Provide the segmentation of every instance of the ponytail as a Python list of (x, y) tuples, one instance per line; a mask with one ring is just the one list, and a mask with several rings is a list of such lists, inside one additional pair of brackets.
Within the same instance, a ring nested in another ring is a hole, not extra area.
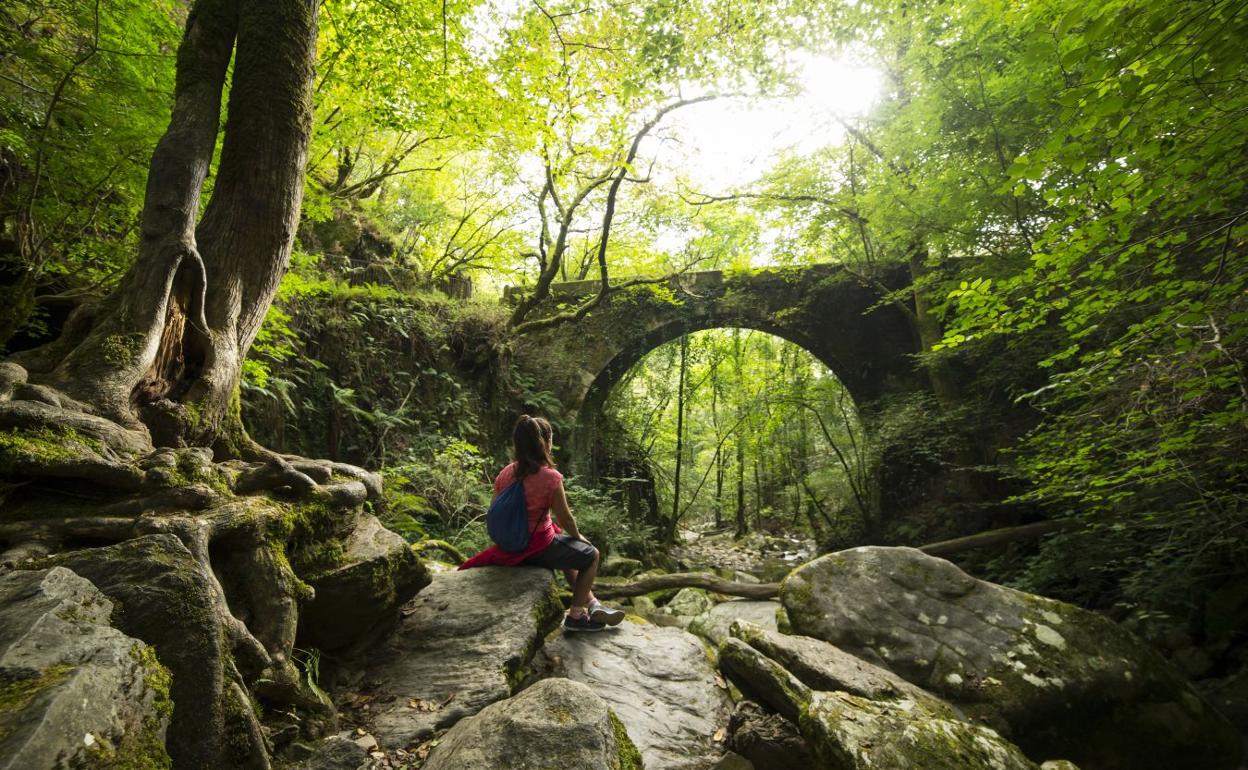
[(553, 437), (553, 429), (546, 419), (525, 414), (519, 417), (513, 429), (513, 452), (516, 465), (516, 478), (524, 478), (537, 472), (543, 467), (555, 468), (555, 464), (550, 454), (549, 447)]

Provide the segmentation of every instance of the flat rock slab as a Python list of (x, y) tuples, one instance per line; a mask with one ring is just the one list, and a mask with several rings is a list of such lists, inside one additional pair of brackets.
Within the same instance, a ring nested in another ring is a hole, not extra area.
[(36, 571), (17, 571), (0, 576), (0, 767), (4, 770), (34, 770), (44, 768), (94, 766), (108, 757), (125, 756), (142, 767), (166, 767), (170, 761), (163, 747), (168, 707), (167, 693), (158, 689), (168, 676), (144, 644), (109, 626), (112, 604), (91, 582), (60, 566)]
[(726, 728), (732, 705), (725, 689), (720, 685), (707, 648), (699, 638), (678, 628), (662, 627), (630, 620), (598, 633), (557, 633), (548, 638), (539, 664), (545, 672), (588, 684), (617, 714), (642, 755), (646, 770), (704, 770), (712, 766), (723, 754), (723, 745), (715, 741), (716, 732)]
[(770, 600), (731, 600), (717, 604), (708, 611), (700, 615), (690, 623), (688, 630), (705, 638), (719, 646), (729, 635), (731, 624), (737, 620), (745, 621), (757, 627), (775, 632), (778, 631), (777, 612), (783, 608), (779, 602)]
[(387, 636), (364, 654), (362, 672), (355, 677), (360, 687), (373, 695), (370, 707), (372, 733), (385, 748), (402, 748), (430, 738), (436, 729), (448, 727), (494, 702), (508, 698), (545, 633), (555, 626), (562, 612), (552, 570), (529, 567), (486, 567), (435, 574), (430, 585), (403, 607), (401, 620)]

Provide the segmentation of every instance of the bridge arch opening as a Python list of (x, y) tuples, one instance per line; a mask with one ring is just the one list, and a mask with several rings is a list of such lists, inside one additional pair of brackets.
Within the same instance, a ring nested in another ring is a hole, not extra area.
[(701, 323), (675, 322), (656, 327), (617, 354), (590, 384), (576, 421), (572, 454), (582, 461), (581, 471), (603, 484), (617, 486), (632, 510), (655, 525), (663, 539), (673, 540), (677, 529), (696, 524), (749, 531), (783, 521), (825, 536), (830, 528), (852, 529), (868, 496), (866, 435), (859, 420), (857, 398), (835, 373), (836, 360), (825, 360), (802, 334), (770, 324), (728, 324), (705, 318)]

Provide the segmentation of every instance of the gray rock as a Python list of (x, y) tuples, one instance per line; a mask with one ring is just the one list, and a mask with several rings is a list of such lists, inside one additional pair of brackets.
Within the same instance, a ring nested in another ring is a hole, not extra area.
[(465, 719), (452, 728), (429, 754), (423, 770), (482, 770), (486, 768), (547, 768), (563, 770), (641, 770), (637, 751), (606, 702), (585, 685), (564, 679), (547, 679), (539, 682), (512, 698), (487, 706), (479, 714)]
[(785, 635), (747, 623), (735, 622), (731, 634), (782, 666), (811, 689), (829, 691), (843, 691), (872, 700), (887, 700), (910, 699), (925, 707), (929, 712), (947, 719), (961, 719), (961, 714), (945, 702), (887, 670), (853, 656), (828, 643), (810, 637)]
[(812, 750), (793, 723), (777, 714), (767, 712), (757, 704), (747, 699), (738, 703), (730, 720), (729, 735), (729, 745), (741, 756), (748, 760), (754, 770), (809, 770), (819, 765)]
[(879, 767), (894, 770), (1036, 770), (1036, 766), (1016, 747), (990, 728), (936, 717), (909, 701), (873, 701), (843, 692), (815, 692), (800, 721), (801, 731), (827, 766), (847, 770), (872, 770)]
[(206, 571), (176, 536), (163, 534), (144, 536), (109, 546), (67, 553), (54, 557), (55, 561), (89, 580), (119, 607), (112, 618), (120, 630), (153, 646), (172, 674), (171, 695), (174, 707), (167, 734), (167, 749), (176, 767), (254, 767), (255, 758), (264, 754), (252, 732), (251, 706), (229, 680), (222, 661), (228, 661), (230, 651), (212, 593), (213, 576)]
[(641, 571), (643, 566), (640, 560), (616, 555), (612, 555), (603, 560), (598, 574), (605, 577), (613, 576), (624, 577), (630, 577)]
[(728, 637), (719, 649), (719, 665), (724, 674), (733, 681), (747, 698), (759, 702), (788, 720), (796, 722), (808, 706), (812, 696), (812, 691), (782, 666), (740, 640)]
[(693, 618), (709, 610), (714, 606), (715, 602), (705, 590), (694, 588), (683, 588), (664, 606), (663, 611), (672, 615)]
[(396, 627), (361, 657), (364, 668), (354, 676), (375, 693), (371, 707), (372, 731), (384, 748), (402, 748), (430, 737), (435, 729), (447, 727), (512, 693), (544, 634), (556, 625), (562, 612), (552, 571), (533, 567), (486, 567), (436, 574), (430, 584), (402, 609), (403, 618)]
[[(1171, 665), (1126, 631), (1101, 616), (1072, 606), (974, 579), (950, 563), (907, 548), (863, 547), (824, 556), (794, 571), (781, 585), (781, 597), (797, 633), (820, 638), (901, 676), (962, 708), (970, 717), (1000, 729), (1034, 757), (1063, 757), (1104, 770), (1167, 770), (1175, 767), (1236, 768), (1241, 750), (1235, 730), (1209, 707)], [(887, 725), (892, 718), (881, 714), (875, 721)]]
[(722, 643), (729, 635), (729, 630), (734, 620), (742, 620), (763, 628), (777, 631), (777, 611), (782, 606), (775, 601), (742, 600), (725, 601), (715, 605), (708, 611), (696, 617), (688, 626), (689, 631), (703, 637), (715, 645)]
[(168, 675), (147, 646), (108, 625), (113, 605), (89, 581), (60, 566), (33, 571), (17, 571), (0, 576), (0, 770), (31, 770), (100, 765), (111, 761), (153, 768), (170, 766), (163, 742), (170, 708), (167, 689)]
[(608, 703), (622, 721), (643, 756), (647, 770), (701, 770), (710, 766), (723, 751), (713, 740), (718, 729), (726, 728), (732, 703), (717, 677), (704, 642), (682, 630), (629, 621), (597, 634), (554, 634), (547, 640), (540, 662), (546, 672), (587, 684)]
[(635, 613), (645, 617), (649, 617), (657, 613), (657, 606), (653, 599), (647, 596), (637, 596), (632, 599), (631, 603)]
[(380, 622), (392, 618), (400, 606), (431, 582), (431, 573), (401, 536), (385, 528), (375, 516), (364, 514), (346, 539), (340, 564), (317, 574), (300, 576), (315, 590), (314, 598), (300, 607), (299, 636), (301, 644), (329, 651), (346, 648)]
[(867, 770), (879, 767), (891, 770), (1036, 770), (1019, 749), (988, 728), (940, 717), (907, 697), (876, 701), (843, 692), (812, 691), (780, 665), (738, 639), (729, 638), (720, 649), (720, 668), (740, 687), (743, 693), (798, 724), (799, 730), (824, 766), (841, 770)]
[(1066, 760), (1052, 760), (1041, 763), (1040, 770), (1081, 770), (1074, 763)]
[(368, 764), (368, 751), (355, 741), (339, 736), (330, 736), (312, 749), (312, 755), (300, 766), (300, 770), (360, 770)]

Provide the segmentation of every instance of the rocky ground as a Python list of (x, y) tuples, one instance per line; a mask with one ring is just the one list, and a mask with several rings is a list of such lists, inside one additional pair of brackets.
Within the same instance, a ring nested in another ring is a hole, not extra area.
[[(1241, 736), (1171, 663), (1126, 630), (1096, 614), (972, 578), (950, 563), (907, 548), (862, 547), (809, 560), (786, 575), (775, 600), (744, 600), (691, 588), (662, 590), (620, 602), (630, 613), (622, 625), (597, 633), (565, 634), (557, 625), (562, 613), (562, 580), (538, 568), (484, 568), (459, 572), (434, 562), (387, 572), (396, 543), (365, 518), (352, 540), (355, 557), (321, 579), (322, 603), (320, 636), (328, 642), (314, 673), (338, 710), (320, 740), (281, 726), (281, 715), (266, 714), (263, 739), (273, 747), (277, 766), (291, 770), (546, 768), (598, 770), (867, 770), (1173, 770), (1237, 770), (1242, 760)], [(50, 767), (45, 758), (59, 755), (73, 766), (118, 768), (136, 741), (159, 741), (169, 734), (169, 674), (144, 643), (110, 625), (120, 616), (107, 594), (137, 613), (159, 581), (132, 581), (124, 566), (104, 575), (95, 567), (106, 562), (68, 559), (58, 566), (0, 574), (0, 770)], [(686, 544), (681, 557), (690, 566), (715, 569), (743, 583), (758, 579), (762, 561), (734, 561), (741, 546), (712, 537)], [(380, 625), (368, 599), (395, 575), (418, 592)], [(197, 681), (176, 656), (172, 660), (174, 701)], [(799, 544), (774, 544), (774, 554), (805, 560)], [(123, 547), (157, 551), (171, 545), (152, 537)], [(635, 572), (638, 565), (616, 562), (609, 571)], [(350, 633), (362, 623), (372, 632)]]

